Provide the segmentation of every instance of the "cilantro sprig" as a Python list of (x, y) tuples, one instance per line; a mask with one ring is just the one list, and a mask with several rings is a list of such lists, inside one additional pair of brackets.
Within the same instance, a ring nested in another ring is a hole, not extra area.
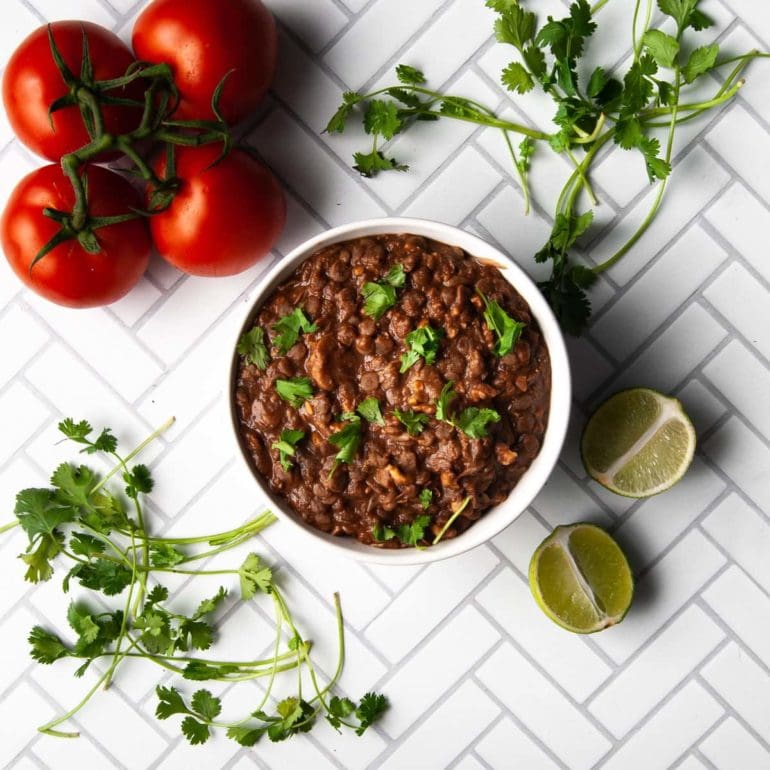
[(386, 424), (382, 414), (380, 404), (378, 399), (374, 397), (369, 397), (360, 403), (356, 410), (359, 415), (364, 418), (367, 422), (382, 426)]
[(458, 394), (454, 388), (454, 383), (450, 381), (444, 385), (436, 402), (436, 418), (460, 430), (472, 439), (479, 439), (488, 437), (488, 426), (493, 423), (498, 423), (502, 419), (500, 414), (495, 410), (491, 408), (468, 407), (458, 412), (453, 409), (452, 405)]
[(494, 352), (499, 357), (505, 356), (513, 350), (521, 336), (526, 324), (514, 319), (495, 301), (488, 298), (477, 288), (477, 293), (485, 304), (484, 318), (489, 329), (495, 333), (496, 337)]
[[(529, 180), (531, 162), (540, 147), (562, 155), (572, 168), (553, 210), (553, 232), (535, 260), (550, 264), (551, 272), (539, 285), (567, 333), (580, 334), (592, 314), (588, 293), (598, 276), (619, 261), (646, 233), (660, 210), (672, 169), (673, 142), (678, 127), (732, 101), (744, 84), (743, 72), (753, 59), (770, 56), (755, 50), (739, 56), (721, 57), (718, 43), (699, 44), (696, 34), (711, 27), (713, 22), (700, 8), (701, 0), (657, 0), (660, 11), (675, 23), (673, 34), (650, 25), (651, 14), (642, 13), (642, 0), (634, 0), (629, 11), (633, 55), (625, 73), (615, 71), (614, 60), (583, 75), (585, 57), (597, 30), (600, 9), (607, 3), (601, 0), (592, 7), (588, 0), (573, 0), (565, 16), (539, 19), (532, 0), (527, 9), (520, 0), (487, 0), (485, 4), (496, 13), (494, 29), (497, 42), (512, 53), (512, 60), (502, 70), (500, 83), (514, 101), (537, 88), (554, 101), (553, 125), (538, 129), (500, 116), (497, 111), (474, 100), (428, 88), (424, 73), (403, 63), (396, 67), (396, 83), (369, 93), (345, 92), (342, 103), (327, 127), (328, 132), (343, 133), (355, 114), (362, 116), (364, 131), (374, 139), (371, 152), (355, 153), (355, 168), (368, 177), (392, 170), (404, 171), (409, 167), (387, 153), (387, 143), (420, 121), (459, 120), (499, 130), (509, 153), (529, 213), (531, 198)], [(585, 265), (575, 255), (580, 236), (590, 237), (593, 211), (581, 209), (584, 192), (593, 207), (598, 203), (589, 176), (600, 150), (612, 143), (637, 155), (651, 184), (658, 185), (649, 210), (629, 240), (601, 264)], [(691, 89), (706, 73), (732, 67), (711, 98), (702, 98)], [(668, 132), (663, 144), (652, 132), (661, 128)], [(517, 149), (511, 137), (515, 135), (523, 137)]]
[[(32, 659), (47, 666), (65, 658), (79, 662), (74, 675), (81, 678), (96, 660), (103, 664), (97, 679), (79, 705), (41, 726), (39, 731), (56, 737), (77, 737), (77, 733), (61, 731), (60, 726), (78, 713), (102, 686), (107, 686), (127, 658), (138, 658), (190, 681), (239, 682), (263, 677), (268, 682), (263, 694), (244, 719), (223, 722), (221, 699), (202, 687), (187, 698), (176, 686), (158, 686), (156, 717), (163, 720), (179, 714), (181, 734), (193, 745), (205, 743), (215, 730), (224, 730), (228, 738), (244, 746), (254, 746), (262, 737), (277, 742), (310, 730), (323, 717), (337, 729), (346, 728), (360, 735), (380, 718), (389, 705), (383, 695), (368, 693), (357, 703), (331, 694), (343, 668), (344, 632), (339, 597), (334, 596), (339, 654), (335, 675), (322, 687), (310, 653), (312, 645), (299, 631), (271, 568), (256, 553), (249, 553), (239, 567), (230, 569), (199, 569), (199, 562), (244, 544), (276, 519), (268, 511), (234, 530), (195, 537), (158, 537), (148, 534), (144, 496), (153, 490), (153, 479), (147, 466), (132, 463), (135, 456), (172, 424), (171, 420), (126, 456), (119, 454), (117, 438), (108, 428), (96, 433), (88, 422), (65, 419), (58, 430), (86, 455), (102, 454), (115, 460), (115, 467), (103, 477), (87, 466), (62, 462), (51, 475), (50, 487), (25, 489), (17, 494), (14, 525), (26, 532), (29, 543), (21, 557), (27, 566), (26, 579), (33, 582), (50, 580), (60, 561), (74, 564), (64, 578), (65, 594), (72, 580), (103, 598), (98, 601), (69, 601), (65, 616), (74, 638), (69, 640), (38, 624), (27, 635)], [(273, 603), (276, 621), (272, 655), (260, 660), (230, 661), (209, 657), (218, 635), (217, 616), (232, 599), (225, 586), (199, 600), (194, 610), (179, 611), (168, 587), (156, 579), (170, 573), (188, 577), (229, 576), (240, 587), (238, 602), (264, 600)], [(282, 672), (297, 672), (296, 692), (278, 701), (273, 712), (266, 711)], [(284, 430), (276, 447), (287, 464), (304, 433)], [(122, 608), (104, 612), (104, 597), (121, 596)], [(123, 490), (110, 489), (112, 479), (123, 479)], [(302, 694), (304, 680), (311, 682), (313, 692)]]
[(374, 526), (372, 530), (372, 537), (377, 542), (386, 542), (397, 538), (403, 545), (414, 547), (420, 547), (419, 545), (426, 537), (426, 532), (432, 521), (430, 516), (426, 515), (419, 515), (410, 524), (401, 524), (394, 529), (381, 523)]
[(405, 285), (406, 277), (402, 264), (396, 264), (389, 270), (384, 279), (378, 282), (365, 282), (361, 291), (364, 298), (364, 312), (376, 320), (380, 319), (384, 313), (396, 304), (397, 294), (396, 289), (401, 288)]
[(272, 443), (272, 448), (279, 452), (279, 461), (284, 470), (289, 471), (293, 465), (291, 458), (295, 457), (296, 451), (296, 445), (306, 436), (305, 431), (288, 429), (281, 432), (278, 442)]
[(315, 333), (318, 329), (317, 325), (311, 322), (304, 313), (303, 309), (300, 306), (291, 313), (280, 318), (272, 327), (276, 334), (273, 340), (273, 344), (278, 350), (281, 355), (285, 355), (298, 341), (301, 333), (308, 334)]
[(240, 337), (236, 349), (238, 354), (244, 357), (247, 361), (256, 365), (259, 369), (264, 371), (267, 367), (270, 361), (270, 357), (268, 349), (265, 343), (265, 331), (260, 327), (254, 327)]
[(402, 411), (395, 408), (393, 413), (397, 420), (406, 428), (409, 435), (415, 436), (421, 434), (429, 422), (429, 417), (427, 414), (416, 412), (412, 410)]
[(279, 396), (293, 407), (299, 409), (305, 402), (313, 397), (313, 392), (312, 381), (307, 377), (297, 377), (289, 379), (277, 379), (275, 382), (275, 389)]
[(445, 332), (441, 329), (436, 329), (427, 325), (418, 327), (406, 335), (405, 340), (407, 351), (402, 355), (400, 373), (408, 371), (421, 357), (428, 366), (434, 364), (440, 348), (441, 341), (445, 336)]
[(362, 425), (360, 416), (352, 413), (342, 414), (342, 419), (349, 423), (340, 430), (330, 436), (328, 441), (339, 449), (335, 457), (332, 469), (329, 475), (332, 476), (340, 464), (349, 464), (353, 461), (358, 451), (362, 435)]

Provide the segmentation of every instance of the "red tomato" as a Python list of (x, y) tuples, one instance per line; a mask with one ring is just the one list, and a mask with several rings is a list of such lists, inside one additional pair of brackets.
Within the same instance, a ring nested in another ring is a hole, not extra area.
[(209, 119), (213, 117), (210, 105), (214, 90), (225, 75), (233, 69), (221, 94), (220, 109), (227, 122), (235, 123), (252, 113), (264, 96), (273, 78), (277, 55), (277, 37), (274, 19), (260, 0), (231, 0), (216, 2), (212, 0), (154, 0), (137, 19), (132, 36), (133, 47), (139, 59), (156, 63), (165, 62), (171, 66), (180, 95), (180, 102), (175, 117), (182, 119)]
[[(252, 266), (269, 252), (285, 224), (286, 204), (281, 188), (272, 173), (246, 152), (235, 149), (224, 159), (212, 167), (221, 150), (221, 144), (193, 148), (177, 148), (176, 173), (182, 184), (168, 209), (149, 218), (153, 242), (161, 256), (184, 272), (202, 276), (223, 276), (236, 274)], [(165, 153), (155, 164), (156, 173), (165, 174)]]
[[(20, 140), (33, 151), (51, 160), (59, 160), (61, 156), (78, 149), (89, 143), (90, 139), (77, 106), (66, 107), (52, 114), (53, 128), (48, 113), (49, 105), (69, 92), (52, 56), (45, 25), (31, 33), (12, 54), (3, 78), (3, 99), (11, 127)], [(86, 33), (95, 80), (106, 80), (122, 76), (134, 60), (131, 50), (114, 34), (101, 26), (89, 22), (63, 21), (51, 23), (55, 43), (65, 62), (76, 77), (80, 77), (82, 58), (82, 28)], [(132, 107), (108, 106), (103, 108), (106, 130), (113, 134), (127, 133), (137, 125), (142, 111)], [(125, 92), (115, 90), (112, 94), (141, 100), (142, 86), (132, 86)]]
[[(105, 305), (120, 299), (135, 285), (146, 269), (151, 251), (151, 244), (145, 220), (138, 219), (99, 228), (94, 231), (101, 247), (100, 253), (90, 254), (74, 239), (61, 243), (29, 269), (37, 253), (59, 230), (59, 224), (42, 214), (44, 207), (70, 212), (74, 204), (74, 191), (58, 165), (48, 165), (34, 171), (21, 180), (11, 194), (0, 221), (0, 242), (10, 265), (21, 280), (36, 293), (58, 304), (78, 308)], [(141, 197), (128, 181), (112, 171), (96, 166), (88, 166), (87, 171), (89, 207), (91, 217), (109, 216), (126, 213), (130, 207), (143, 207)]]

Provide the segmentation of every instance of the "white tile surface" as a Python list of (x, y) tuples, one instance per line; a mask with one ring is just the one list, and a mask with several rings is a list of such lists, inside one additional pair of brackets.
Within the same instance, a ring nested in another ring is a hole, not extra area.
[(591, 701), (590, 710), (617, 738), (622, 738), (710, 653), (724, 639), (724, 633), (701, 609), (691, 606), (678, 617), (654, 640), (610, 683)]
[[(23, 582), (16, 557), (27, 539), (18, 529), (0, 539), (0, 766), (21, 770), (80, 767), (178, 770), (202, 767), (270, 770), (391, 768), (398, 770), (482, 769), (763, 770), (770, 768), (770, 336), (768, 234), (770, 230), (770, 62), (750, 65), (737, 105), (681, 128), (675, 147), (680, 162), (656, 224), (623, 261), (604, 275), (592, 295), (597, 321), (587, 337), (568, 341), (576, 401), (569, 437), (557, 470), (531, 508), (487, 546), (440, 565), (399, 569), (336, 562), (312, 553), (279, 525), (250, 545), (279, 569), (302, 631), (312, 638), (320, 672), (332, 673), (337, 653), (330, 593), (339, 588), (347, 621), (347, 662), (340, 690), (354, 698), (373, 688), (389, 694), (393, 708), (378, 729), (357, 740), (321, 723), (310, 736), (248, 751), (221, 737), (202, 748), (188, 747), (175, 724), (152, 719), (157, 671), (133, 662), (74, 724), (84, 737), (64, 743), (36, 735), (35, 726), (78, 700), (92, 679), (76, 680), (70, 665), (32, 666), (25, 641), (29, 626), (42, 621), (67, 634), (58, 579), (40, 587)], [(414, 128), (393, 143), (395, 153), (412, 171), (364, 181), (350, 168), (351, 154), (369, 143), (357, 124), (341, 136), (320, 133), (345, 90), (390, 83), (398, 61), (425, 68), (430, 84), (488, 102), (512, 120), (550, 129), (554, 105), (536, 94), (509, 100), (498, 78), (514, 51), (492, 42), (492, 13), (478, 0), (266, 0), (279, 19), (281, 63), (272, 94), (248, 137), (288, 190), (288, 223), (273, 255), (242, 276), (216, 281), (187, 278), (157, 258), (135, 292), (106, 311), (63, 312), (30, 295), (0, 258), (0, 527), (6, 521), (18, 488), (44, 483), (51, 466), (74, 455), (57, 442), (56, 423), (66, 414), (113, 426), (130, 447), (173, 413), (179, 421), (144, 457), (159, 480), (152, 515), (158, 531), (187, 535), (236, 526), (263, 509), (248, 474), (235, 460), (224, 408), (223, 377), (238, 324), (262, 272), (288, 251), (329, 225), (397, 213), (445, 220), (492, 239), (538, 281), (548, 273), (531, 259), (549, 235), (555, 200), (571, 164), (546, 148), (537, 148), (531, 178), (534, 210), (525, 217), (521, 192), (499, 131), (450, 122)], [(577, 448), (586, 415), (600, 398), (620, 387), (647, 385), (678, 394), (693, 417), (702, 445), (686, 481), (667, 494), (640, 503), (612, 495), (587, 481)], [(628, 552), (638, 578), (637, 601), (622, 626), (587, 640), (564, 633), (540, 615), (525, 584), (531, 554), (554, 525), (583, 519), (610, 526)], [(601, 261), (638, 225), (652, 197), (638, 153), (608, 152), (592, 177), (602, 202), (579, 259)], [(17, 41), (45, 19), (72, 16), (105, 23), (127, 37), (142, 0), (1, 0), (0, 70)], [(717, 28), (725, 53), (770, 47), (770, 9), (759, 0), (702, 0)], [(213, 649), (224, 657), (263, 647), (271, 621), (268, 601), (228, 612), (225, 639)], [(610, 65), (629, 59), (628, 9), (609, 3), (589, 52), (591, 63)], [(0, 117), (0, 202), (39, 161), (15, 141), (4, 117)], [(228, 693), (230, 708), (250, 706), (257, 686), (245, 683)], [(564, 0), (528, 0), (541, 17), (565, 12)], [(174, 602), (191, 603), (203, 589), (178, 582)], [(708, 75), (697, 89), (699, 96), (716, 92), (719, 80)]]
[(720, 770), (729, 770), (735, 767), (739, 767), (743, 770), (763, 770), (770, 766), (770, 752), (735, 719), (731, 717), (718, 726), (700, 745), (700, 752)]
[(624, 662), (676, 613), (694, 593), (722, 567), (727, 559), (699, 531), (693, 530), (675, 545), (639, 582), (636, 588), (638, 603), (623, 623), (606, 631), (596, 638), (596, 643), (617, 662)]
[(721, 706), (702, 686), (694, 682), (689, 682), (669, 700), (605, 763), (601, 766), (602, 770), (665, 770), (711, 727), (723, 714)]
[(570, 767), (588, 770), (608, 751), (611, 745), (608, 739), (594, 726), (580, 710), (518, 651), (511, 644), (504, 644), (479, 669), (478, 676), (482, 683), (502, 701), (524, 725), (542, 741), (563, 761), (569, 763)]
[(725, 700), (749, 726), (753, 728), (766, 743), (770, 738), (770, 675), (738, 643), (731, 643), (704, 667), (702, 674), (705, 680), (715, 688)]
[(566, 635), (547, 618), (543, 614), (533, 601), (527, 583), (509, 570), (504, 570), (496, 575), (492, 581), (477, 595), (477, 603), (520, 644), (542, 669), (548, 671), (576, 701), (582, 702), (610, 676), (612, 670), (590, 647), (581, 640)]
[(482, 758), (492, 767), (521, 767), (530, 770), (555, 770), (558, 766), (543, 750), (540, 746), (510, 719), (506, 718), (500, 721), (478, 744), (477, 751)]

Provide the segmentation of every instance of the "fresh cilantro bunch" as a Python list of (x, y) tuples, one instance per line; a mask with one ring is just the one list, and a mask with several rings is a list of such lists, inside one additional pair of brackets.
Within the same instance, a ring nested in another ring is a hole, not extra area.
[[(339, 657), (337, 669), (331, 680), (322, 688), (310, 654), (312, 644), (299, 632), (270, 567), (251, 552), (237, 569), (200, 570), (196, 563), (245, 543), (276, 519), (268, 512), (233, 530), (204, 536), (183, 538), (155, 537), (148, 532), (143, 496), (153, 491), (153, 479), (147, 466), (132, 463), (134, 457), (171, 424), (171, 420), (125, 457), (118, 453), (118, 441), (109, 428), (96, 433), (88, 422), (65, 419), (58, 426), (64, 437), (80, 446), (83, 454), (108, 456), (116, 465), (102, 477), (87, 465), (62, 463), (51, 475), (50, 487), (25, 489), (17, 494), (14, 523), (0, 528), (0, 534), (18, 525), (28, 536), (28, 545), (21, 557), (27, 568), (24, 579), (35, 583), (52, 579), (58, 562), (69, 561), (72, 565), (62, 580), (65, 594), (73, 582), (104, 597), (121, 597), (122, 608), (103, 611), (104, 602), (69, 601), (66, 617), (75, 639), (71, 642), (38, 624), (28, 635), (31, 658), (47, 666), (63, 659), (77, 659), (76, 677), (82, 677), (96, 660), (106, 660), (105, 670), (78, 706), (38, 728), (41, 732), (58, 737), (78, 736), (56, 729), (78, 712), (102, 685), (107, 686), (125, 658), (140, 658), (191, 681), (237, 682), (258, 678), (268, 679), (264, 695), (245, 719), (233, 722), (220, 721), (221, 702), (206, 689), (198, 689), (187, 702), (175, 687), (158, 687), (157, 717), (162, 720), (176, 714), (184, 715), (180, 730), (193, 745), (207, 741), (213, 728), (224, 728), (228, 737), (245, 746), (252, 746), (263, 736), (278, 742), (310, 729), (321, 715), (336, 728), (347, 727), (360, 735), (384, 713), (388, 704), (384, 696), (368, 692), (358, 704), (332, 694), (344, 662), (344, 631), (339, 597), (335, 595)], [(276, 623), (273, 654), (265, 659), (235, 662), (200, 656), (213, 647), (217, 637), (216, 616), (230, 597), (225, 587), (201, 600), (191, 614), (177, 611), (167, 586), (150, 580), (166, 574), (193, 576), (230, 576), (238, 582), (241, 602), (266, 597), (274, 604)], [(274, 714), (265, 712), (279, 673), (297, 671), (296, 694), (279, 701)], [(305, 436), (301, 431), (285, 431), (276, 445), (285, 467), (290, 467), (296, 444)], [(276, 346), (288, 345), (293, 334), (312, 333), (306, 318), (296, 315), (278, 331), (288, 337)], [(302, 695), (303, 671), (308, 673), (314, 693)], [(251, 355), (263, 340), (254, 334), (244, 355)], [(376, 418), (380, 406), (375, 402), (362, 411)], [(120, 476), (123, 490), (108, 489), (108, 482)]]
[[(372, 137), (372, 151), (355, 153), (355, 168), (368, 177), (390, 170), (406, 171), (408, 166), (385, 154), (382, 146), (418, 121), (459, 120), (497, 129), (503, 136), (529, 212), (530, 202), (529, 171), (536, 145), (565, 156), (573, 167), (553, 211), (553, 233), (534, 259), (551, 265), (551, 275), (539, 285), (567, 332), (578, 335), (585, 327), (592, 312), (587, 292), (600, 274), (620, 260), (647, 231), (659, 211), (672, 169), (673, 142), (677, 127), (731, 101), (743, 85), (742, 72), (753, 58), (770, 56), (756, 51), (733, 57), (722, 57), (717, 43), (700, 44), (696, 34), (712, 26), (712, 20), (699, 8), (700, 0), (656, 0), (666, 19), (662, 29), (651, 26), (655, 0), (632, 0), (631, 62), (626, 72), (616, 72), (612, 63), (594, 68), (586, 77), (581, 77), (581, 64), (597, 27), (596, 15), (610, 0), (599, 0), (593, 7), (585, 0), (573, 0), (565, 17), (537, 19), (537, 0), (486, 0), (486, 5), (497, 14), (494, 27), (497, 42), (512, 49), (513, 58), (501, 74), (501, 82), (514, 99), (538, 88), (554, 100), (553, 126), (540, 130), (499, 117), (496, 111), (474, 100), (429, 89), (423, 72), (403, 64), (396, 67), (397, 84), (366, 94), (347, 92), (325, 130), (342, 134), (354, 113), (362, 116), (364, 131)], [(593, 223), (593, 211), (579, 211), (580, 194), (585, 193), (593, 206), (599, 204), (589, 181), (590, 171), (599, 151), (609, 143), (638, 154), (650, 183), (659, 186), (649, 211), (630, 240), (603, 264), (588, 266), (575, 261), (574, 248)], [(689, 87), (706, 73), (732, 65), (722, 85), (709, 100), (688, 96)], [(662, 146), (654, 129), (663, 129), (668, 133)], [(514, 135), (523, 137), (515, 148)]]

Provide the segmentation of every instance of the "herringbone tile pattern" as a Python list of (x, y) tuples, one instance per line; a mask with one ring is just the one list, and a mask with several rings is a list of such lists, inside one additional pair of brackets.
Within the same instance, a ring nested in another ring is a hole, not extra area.
[[(59, 585), (25, 585), (13, 558), (23, 545), (18, 532), (0, 542), (0, 766), (11, 768), (365, 768), (507, 768), (768, 770), (770, 766), (770, 265), (770, 76), (758, 63), (735, 106), (689, 128), (678, 145), (678, 172), (657, 226), (596, 289), (596, 320), (588, 336), (570, 343), (577, 385), (573, 429), (558, 469), (530, 510), (494, 541), (465, 556), (424, 568), (390, 569), (327, 561), (277, 525), (256, 545), (288, 572), (291, 597), (314, 632), (322, 668), (332, 665), (330, 594), (341, 589), (348, 622), (348, 665), (342, 687), (353, 695), (376, 685), (395, 705), (381, 727), (360, 741), (322, 727), (310, 736), (249, 751), (221, 739), (201, 748), (189, 748), (174, 725), (153, 719), (156, 671), (132, 665), (77, 718), (82, 739), (63, 743), (36, 735), (33, 727), (78, 699), (84, 687), (63, 664), (48, 668), (33, 665), (26, 653), (26, 632), (36, 621), (63, 625)], [(272, 259), (330, 225), (393, 213), (436, 218), (477, 231), (537, 274), (531, 255), (550, 229), (548, 212), (567, 169), (557, 156), (536, 157), (535, 212), (525, 219), (500, 138), (494, 132), (454, 125), (431, 127), (428, 142), (416, 131), (397, 140), (397, 154), (412, 165), (412, 173), (366, 184), (348, 166), (360, 136), (331, 137), (320, 133), (342, 90), (379, 84), (400, 60), (426, 68), (434, 83), (493, 104), (505, 104), (497, 76), (505, 54), (491, 39), (490, 12), (477, 0), (267, 0), (281, 23), (282, 61), (270, 102), (245, 133), (279, 175), (289, 197), (289, 223)], [(6, 511), (17, 488), (40, 482), (65, 450), (55, 444), (55, 422), (64, 414), (116, 426), (129, 445), (173, 413), (179, 422), (149, 455), (160, 481), (152, 509), (162, 530), (202, 532), (253, 514), (257, 503), (226, 436), (222, 375), (236, 325), (266, 264), (234, 278), (213, 281), (184, 277), (158, 261), (132, 296), (108, 309), (76, 313), (53, 307), (22, 290), (0, 259), (0, 499)], [(575, 447), (584, 416), (603, 395), (633, 383), (677, 393), (694, 417), (701, 439), (698, 457), (686, 481), (665, 496), (637, 503), (609, 496), (587, 481)], [(616, 529), (640, 576), (636, 606), (623, 625), (594, 638), (573, 638), (554, 627), (532, 604), (525, 581), (529, 554), (552, 526), (586, 518)], [(601, 260), (634, 228), (651, 195), (637, 158), (608, 153), (596, 172), (600, 224), (585, 258)], [(28, 31), (46, 20), (81, 16), (126, 33), (145, 0), (3, 0), (0, 16), (0, 62)], [(727, 50), (770, 49), (770, 4), (758, 0), (705, 0)], [(0, 200), (37, 161), (13, 139), (4, 118), (0, 122)], [(626, 59), (630, 0), (616, 0), (606, 8), (601, 46), (618, 63)], [(250, 606), (238, 606), (227, 617), (228, 636), (268, 640), (267, 620)], [(510, 108), (521, 118), (546, 123), (549, 107), (533, 98)], [(229, 703), (248, 705), (257, 692), (247, 684), (231, 693)], [(562, 12), (562, 0), (531, 0), (538, 12)]]

